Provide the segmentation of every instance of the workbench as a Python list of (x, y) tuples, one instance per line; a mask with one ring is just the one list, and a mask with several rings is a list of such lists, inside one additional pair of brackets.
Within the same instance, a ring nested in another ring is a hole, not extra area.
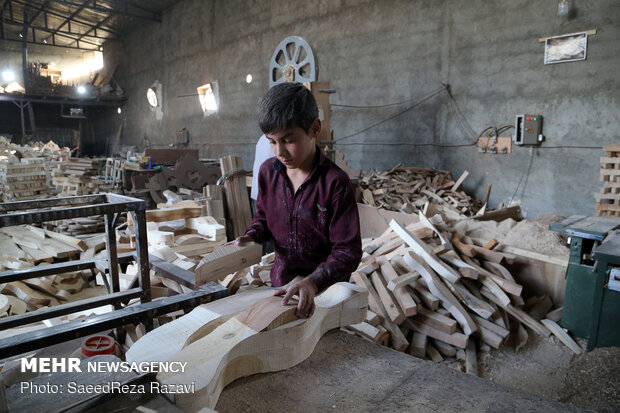
[[(294, 412), (368, 412), (385, 411), (434, 412), (577, 412), (574, 407), (457, 371), (444, 365), (422, 360), (338, 330), (332, 330), (321, 339), (310, 357), (298, 365), (285, 371), (255, 375), (237, 380), (225, 388), (216, 407), (219, 412), (287, 413)], [(89, 405), (74, 405), (72, 411), (107, 412), (131, 412), (137, 405), (153, 408), (159, 413), (181, 411), (161, 396), (145, 395), (137, 401), (125, 395), (90, 402)], [(54, 403), (58, 398), (38, 396), (45, 412), (55, 411)], [(16, 392), (7, 392), (8, 397)]]

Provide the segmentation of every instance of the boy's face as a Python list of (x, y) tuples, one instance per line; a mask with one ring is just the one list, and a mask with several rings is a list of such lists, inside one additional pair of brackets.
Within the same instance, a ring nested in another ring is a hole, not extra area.
[(266, 135), (273, 151), (276, 156), (288, 169), (292, 169), (312, 167), (314, 159), (308, 159), (314, 154), (315, 140), (319, 133), (321, 125), (319, 119), (316, 118), (308, 134), (301, 128), (297, 126), (282, 131), (271, 133)]

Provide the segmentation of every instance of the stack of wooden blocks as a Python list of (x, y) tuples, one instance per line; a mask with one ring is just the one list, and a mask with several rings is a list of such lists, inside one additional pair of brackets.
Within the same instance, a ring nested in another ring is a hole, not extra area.
[(595, 194), (596, 204), (596, 216), (620, 218), (620, 143), (616, 143), (602, 148), (606, 152), (606, 156), (601, 157), (601, 169), (600, 180), (604, 182), (603, 187), (600, 192)]
[(227, 203), (228, 217), (232, 225), (232, 233), (234, 238), (241, 236), (252, 221), (252, 214), (246, 182), (245, 173), (242, 174), (243, 162), (240, 157), (228, 156), (220, 158), (221, 172), (223, 176), (230, 174), (225, 182), (226, 199)]
[(68, 162), (61, 163), (58, 168), (54, 170), (53, 177), (53, 183), (60, 192), (62, 196), (71, 196), (86, 195), (99, 192), (99, 185), (105, 183), (95, 178), (98, 173), (101, 164), (100, 160), (96, 160), (87, 158), (70, 158)]
[(16, 157), (9, 157), (6, 162), (0, 162), (0, 183), (2, 187), (0, 191), (4, 202), (33, 199), (49, 196), (50, 189), (46, 184), (46, 167), (44, 158), (23, 158), (21, 162), (16, 162)]

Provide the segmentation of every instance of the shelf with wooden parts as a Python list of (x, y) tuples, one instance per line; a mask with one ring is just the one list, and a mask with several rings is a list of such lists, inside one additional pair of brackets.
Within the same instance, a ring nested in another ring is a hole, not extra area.
[[(204, 329), (189, 340), (185, 347), (169, 360), (188, 362), (186, 370), (181, 373), (160, 373), (156, 379), (164, 385), (182, 385), (195, 384), (195, 393), (174, 395), (174, 402), (185, 411), (197, 411), (205, 407), (214, 408), (224, 386), (238, 378), (258, 373), (277, 371), (295, 366), (310, 356), (321, 336), (328, 330), (362, 322), (366, 316), (368, 301), (368, 290), (349, 283), (337, 283), (315, 298), (316, 309), (314, 315), (308, 319), (297, 319), (294, 306), (281, 306), (281, 297), (267, 297), (256, 301), (243, 312), (232, 317), (222, 315), (210, 321), (206, 330), (212, 330), (203, 336)], [(160, 342), (158, 348), (167, 347)], [(221, 303), (230, 299), (222, 299)]]

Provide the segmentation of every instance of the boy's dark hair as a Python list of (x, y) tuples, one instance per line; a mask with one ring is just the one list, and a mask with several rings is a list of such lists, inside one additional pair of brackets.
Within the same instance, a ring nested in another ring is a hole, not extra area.
[(314, 96), (303, 84), (299, 83), (288, 82), (279, 84), (272, 87), (261, 100), (259, 111), (259, 126), (264, 134), (282, 131), (297, 126), (309, 133), (314, 120), (318, 118), (318, 109)]

